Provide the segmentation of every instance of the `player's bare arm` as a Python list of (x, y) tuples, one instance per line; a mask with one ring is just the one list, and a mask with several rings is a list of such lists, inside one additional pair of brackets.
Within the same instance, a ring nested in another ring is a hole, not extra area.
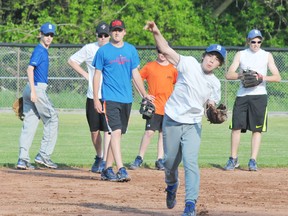
[(35, 103), (37, 100), (37, 95), (35, 90), (34, 79), (34, 67), (30, 65), (29, 65), (27, 69), (27, 73), (28, 79), (30, 85), (31, 93), (30, 98), (31, 96), (31, 101)]
[(93, 94), (94, 108), (98, 113), (102, 113), (104, 112), (103, 107), (99, 99), (98, 94), (100, 86), (100, 80), (102, 75), (102, 71), (96, 69), (95, 72), (93, 79)]
[(133, 82), (136, 87), (136, 88), (140, 95), (144, 98), (146, 98), (153, 102), (155, 100), (155, 96), (151, 95), (149, 95), (147, 94), (144, 86), (143, 81), (140, 75), (138, 68), (136, 68), (132, 70), (132, 72)]
[(276, 65), (273, 57), (271, 53), (269, 53), (268, 58), (268, 67), (270, 71), (272, 74), (273, 75), (263, 77), (263, 80), (270, 82), (279, 82), (281, 81), (281, 77), (278, 69)]
[(68, 63), (76, 72), (82, 76), (87, 80), (89, 79), (89, 75), (87, 71), (86, 71), (76, 62), (70, 59), (69, 58)]
[(145, 26), (144, 29), (149, 31), (152, 32), (156, 43), (156, 45), (161, 52), (166, 58), (169, 62), (175, 66), (177, 65), (180, 59), (180, 57), (178, 53), (169, 46), (167, 41), (166, 40), (162, 35), (160, 31), (154, 21), (147, 21)]
[(229, 80), (236, 80), (241, 78), (241, 72), (238, 73), (236, 72), (240, 64), (240, 52), (237, 52), (231, 65), (228, 70), (228, 71), (225, 75), (226, 79)]

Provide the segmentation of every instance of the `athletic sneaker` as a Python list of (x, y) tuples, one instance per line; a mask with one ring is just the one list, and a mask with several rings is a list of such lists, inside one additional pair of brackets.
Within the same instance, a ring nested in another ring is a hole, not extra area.
[(105, 168), (106, 164), (106, 161), (102, 160), (99, 167), (99, 173), (103, 173), (102, 172)]
[(250, 171), (257, 171), (257, 164), (256, 160), (252, 159), (250, 159), (248, 164), (249, 170)]
[(125, 167), (121, 167), (123, 168), (120, 168), (116, 175), (117, 175), (118, 181), (121, 182), (127, 182), (131, 180), (131, 179), (128, 174)]
[(112, 167), (108, 167), (108, 168), (103, 170), (101, 173), (101, 180), (109, 181), (114, 182), (118, 181), (118, 179), (114, 172), (113, 171)]
[(195, 203), (191, 202), (186, 202), (184, 212), (182, 215), (183, 216), (196, 216)]
[(97, 156), (95, 158), (95, 162), (93, 164), (91, 168), (91, 172), (97, 173), (101, 173), (101, 171), (99, 169), (100, 165), (102, 161), (102, 158)]
[(135, 161), (130, 165), (129, 169), (133, 170), (137, 169), (142, 165), (143, 161), (142, 157), (141, 156), (137, 156), (135, 159)]
[(163, 162), (163, 159), (158, 159), (155, 163), (155, 168), (158, 170), (165, 170)]
[(168, 209), (173, 209), (176, 204), (176, 195), (179, 184), (178, 182), (176, 183), (175, 184), (171, 186), (167, 186), (166, 190), (165, 191), (167, 192), (166, 199), (166, 204)]
[(53, 163), (51, 159), (46, 159), (41, 156), (40, 153), (38, 153), (34, 160), (36, 163), (43, 165), (49, 168), (55, 169), (58, 168), (57, 164)]
[(36, 168), (28, 162), (22, 159), (18, 159), (17, 165), (17, 169), (25, 170), (32, 169), (32, 170)]
[(239, 167), (240, 164), (238, 162), (238, 158), (235, 159), (231, 157), (229, 157), (229, 161), (228, 159), (226, 166), (225, 165), (224, 169), (230, 171), (230, 170), (234, 170), (235, 168)]

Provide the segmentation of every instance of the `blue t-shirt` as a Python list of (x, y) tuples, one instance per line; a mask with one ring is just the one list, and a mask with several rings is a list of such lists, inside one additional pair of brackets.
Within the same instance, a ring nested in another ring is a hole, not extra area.
[(29, 65), (34, 66), (34, 82), (36, 86), (38, 82), (41, 83), (48, 83), (48, 76), (49, 62), (48, 51), (42, 44), (38, 44), (35, 48), (30, 59)]
[(107, 101), (111, 101), (125, 103), (133, 103), (132, 86), (132, 81), (131, 83), (132, 75), (132, 70), (138, 67), (140, 63), (140, 60), (136, 48), (132, 45), (124, 41), (124, 45), (120, 48), (118, 48), (109, 43), (101, 47), (96, 54), (92, 64), (95, 68), (101, 71), (103, 76), (102, 89), (102, 100)]

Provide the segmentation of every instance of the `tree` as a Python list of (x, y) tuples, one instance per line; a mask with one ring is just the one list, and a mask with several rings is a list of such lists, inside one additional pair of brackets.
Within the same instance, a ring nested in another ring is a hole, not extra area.
[(288, 42), (287, 33), (288, 33), (287, 22), (288, 5), (287, 1), (281, 0), (213, 0), (209, 1), (195, 0), (180, 0), (182, 1), (168, 0), (157, 1), (153, 0), (83, 0), (14, 0), (2, 1), (0, 3), (1, 8), (0, 13), (0, 36), (2, 42), (25, 43), (36, 43), (39, 32), (40, 25), (45, 22), (49, 21), (57, 25), (57, 32), (58, 36), (54, 38), (54, 43), (65, 43), (82, 44), (95, 40), (95, 27), (99, 21), (105, 21), (109, 23), (112, 19), (119, 18), (124, 20), (127, 27), (127, 35), (126, 40), (136, 45), (155, 45), (150, 33), (142, 30), (146, 20), (153, 20), (156, 22), (163, 33), (173, 46), (206, 46), (211, 43), (220, 43), (227, 46), (244, 46), (247, 32), (253, 28), (257, 28), (262, 31), (265, 38), (265, 46), (278, 47), (288, 46)]

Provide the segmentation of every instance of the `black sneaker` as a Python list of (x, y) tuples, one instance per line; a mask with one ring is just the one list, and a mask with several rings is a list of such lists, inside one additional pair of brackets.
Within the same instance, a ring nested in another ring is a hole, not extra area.
[(158, 170), (165, 170), (163, 162), (163, 159), (158, 159), (155, 163), (155, 168)]
[(26, 170), (30, 169), (32, 170), (36, 168), (28, 162), (22, 159), (18, 159), (17, 166), (16, 165), (17, 169)]
[(41, 156), (40, 153), (38, 153), (34, 160), (36, 163), (43, 165), (49, 168), (54, 169), (58, 168), (57, 164), (53, 163), (51, 159), (46, 159)]

